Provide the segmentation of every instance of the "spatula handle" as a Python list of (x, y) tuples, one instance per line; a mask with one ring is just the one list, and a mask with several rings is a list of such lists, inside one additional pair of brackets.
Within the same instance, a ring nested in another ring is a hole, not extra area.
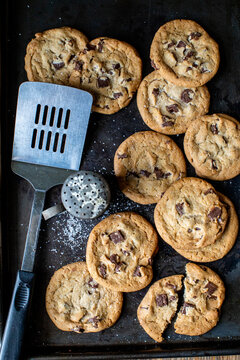
[(6, 324), (2, 341), (1, 351), (0, 356), (0, 360), (16, 360), (20, 358), (21, 349), (27, 316), (31, 295), (33, 285), (34, 275), (32, 272), (18, 271), (14, 289), (11, 303)]

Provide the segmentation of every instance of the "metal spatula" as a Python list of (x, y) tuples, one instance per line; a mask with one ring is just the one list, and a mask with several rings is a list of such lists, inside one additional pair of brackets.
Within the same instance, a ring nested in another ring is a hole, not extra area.
[(77, 89), (59, 85), (46, 83), (26, 82), (21, 85), (19, 89), (15, 128), (12, 159), (12, 171), (29, 181), (35, 190), (25, 248), (21, 269), (18, 273), (2, 342), (0, 360), (13, 360), (19, 358), (33, 282), (34, 275), (33, 270), (40, 226), (46, 191), (57, 184), (62, 184), (69, 175), (79, 169), (89, 118), (92, 102), (92, 96), (87, 92)]

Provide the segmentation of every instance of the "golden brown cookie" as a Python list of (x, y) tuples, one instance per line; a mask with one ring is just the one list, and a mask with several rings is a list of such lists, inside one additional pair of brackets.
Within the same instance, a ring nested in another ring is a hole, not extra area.
[(193, 250), (189, 250), (175, 249), (177, 252), (189, 260), (197, 262), (209, 262), (218, 260), (222, 258), (231, 250), (235, 243), (238, 234), (239, 224), (238, 217), (236, 211), (232, 202), (225, 195), (218, 193), (220, 200), (223, 204), (226, 204), (226, 208), (228, 212), (228, 220), (227, 224), (223, 233), (214, 243), (199, 249)]
[(88, 44), (84, 52), (78, 55), (78, 68), (71, 73), (70, 84), (75, 87), (80, 88), (89, 92), (94, 96), (92, 111), (107, 114), (113, 114), (129, 104), (141, 81), (142, 67), (142, 62), (135, 48), (125, 42), (105, 37), (101, 37), (93, 40)]
[(158, 250), (158, 238), (156, 232), (150, 223), (141, 216), (132, 212), (123, 212), (111, 215), (103, 220), (94, 227), (89, 236), (86, 253), (86, 260), (89, 271), (91, 275), (99, 284), (116, 291), (130, 292), (139, 290), (145, 287), (151, 282), (153, 274), (152, 267), (152, 258)]
[(183, 275), (174, 275), (167, 277), (163, 278), (153, 284), (149, 289), (139, 306), (137, 312), (138, 319), (141, 325), (150, 337), (159, 342), (161, 342), (163, 339), (162, 335), (167, 326), (171, 321), (175, 314), (177, 310), (178, 300), (178, 291), (180, 291), (182, 287), (182, 281)]
[(195, 118), (205, 114), (208, 112), (210, 100), (210, 95), (206, 86), (192, 88), (176, 85), (164, 78), (162, 71), (158, 70), (151, 73), (142, 80), (137, 93), (137, 103), (139, 111), (145, 123), (152, 129), (159, 132), (172, 135), (184, 133)]
[(219, 319), (219, 312), (225, 297), (225, 288), (223, 282), (217, 274), (207, 267), (197, 265), (189, 262), (186, 266), (186, 277), (184, 281), (185, 292), (184, 295), (184, 302), (179, 312), (174, 326), (176, 333), (190, 336), (201, 335), (215, 327)]
[(72, 331), (80, 333), (97, 332), (112, 326), (116, 322), (120, 315), (122, 307), (123, 299), (122, 293), (113, 291), (104, 287), (93, 280), (89, 273), (85, 262), (77, 262), (65, 266), (56, 271), (52, 277), (47, 288), (46, 295), (46, 307), (48, 315), (56, 326), (60, 329), (66, 331)]
[(198, 117), (195, 121), (191, 123), (185, 135), (184, 142), (184, 148), (186, 156), (195, 169), (198, 176), (205, 177), (214, 180), (228, 180), (240, 174), (240, 124), (236, 119), (224, 114), (215, 114)]
[(180, 86), (197, 87), (202, 85), (209, 81), (216, 73), (219, 66), (220, 58), (218, 45), (207, 33), (201, 26), (192, 20), (176, 19), (165, 24), (159, 28), (154, 37), (151, 47), (150, 56), (154, 69), (159, 69), (165, 78), (175, 84)]
[(144, 131), (135, 133), (126, 139), (118, 148), (115, 154), (114, 161), (114, 169), (119, 185), (120, 189), (127, 197), (136, 202), (142, 204), (149, 204), (156, 203), (161, 197), (168, 187), (177, 180), (186, 176), (186, 166), (184, 157), (182, 152), (172, 139), (164, 135), (151, 131)]
[(222, 235), (228, 220), (228, 215), (226, 206), (220, 199), (213, 186), (202, 179), (187, 177), (175, 182), (165, 193), (156, 206), (154, 213), (155, 224), (158, 231), (163, 240), (176, 249), (189, 250), (197, 249), (214, 243)]
[(69, 78), (71, 73), (75, 67), (78, 67), (77, 59), (76, 55), (80, 52), (84, 50), (88, 41), (87, 37), (84, 34), (77, 30), (69, 27), (61, 27), (63, 28), (58, 28), (47, 30), (42, 33), (35, 34), (35, 38), (31, 40), (27, 47), (25, 59), (25, 69), (27, 73), (28, 80), (33, 81), (47, 82), (66, 85), (69, 85)]

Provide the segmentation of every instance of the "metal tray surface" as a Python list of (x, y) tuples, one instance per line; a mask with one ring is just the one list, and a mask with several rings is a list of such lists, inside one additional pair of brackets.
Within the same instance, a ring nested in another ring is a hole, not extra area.
[[(143, 77), (151, 72), (149, 52), (152, 39), (159, 26), (172, 19), (178, 18), (193, 19), (203, 26), (220, 45), (221, 59), (220, 69), (212, 81), (207, 84), (211, 95), (210, 113), (221, 112), (234, 116), (240, 120), (240, 69), (239, 65), (240, 53), (240, 5), (238, 0), (204, 0), (200, 1), (188, 0), (97, 0), (64, 0), (18, 1), (10, 0), (3, 5), (2, 17), (4, 30), (2, 44), (3, 64), (2, 89), (2, 105), (3, 189), (4, 210), (3, 215), (3, 283), (4, 307), (3, 316), (6, 317), (16, 272), (20, 265), (30, 212), (33, 192), (29, 184), (12, 173), (10, 167), (11, 152), (18, 85), (27, 80), (24, 68), (24, 56), (27, 43), (33, 38), (35, 33), (51, 28), (67, 25), (80, 30), (90, 39), (100, 36), (106, 36), (119, 39), (130, 43), (138, 50), (143, 61)], [(82, 162), (81, 169), (95, 171), (103, 175), (110, 184), (112, 195), (111, 203), (106, 213), (97, 219), (87, 221), (75, 219), (65, 212), (47, 221), (42, 220), (35, 271), (37, 275), (29, 321), (29, 327), (25, 342), (25, 356), (32, 359), (66, 359), (70, 357), (87, 359), (132, 358), (148, 358), (170, 356), (229, 354), (240, 353), (240, 303), (239, 299), (240, 277), (240, 243), (239, 238), (233, 249), (221, 260), (207, 264), (222, 277), (226, 286), (226, 297), (219, 323), (213, 330), (199, 337), (188, 337), (175, 334), (172, 325), (166, 330), (164, 343), (158, 344), (150, 338), (139, 325), (136, 315), (137, 306), (149, 288), (133, 293), (124, 294), (124, 304), (121, 317), (113, 327), (99, 333), (81, 334), (62, 332), (55, 327), (48, 317), (45, 310), (45, 293), (46, 287), (54, 271), (68, 263), (85, 259), (85, 252), (88, 235), (95, 224), (108, 215), (120, 211), (130, 210), (139, 213), (153, 223), (153, 215), (154, 205), (140, 205), (129, 200), (119, 191), (113, 171), (113, 158), (115, 151), (121, 142), (136, 131), (149, 130), (139, 115), (135, 97), (130, 105), (113, 115), (91, 114)], [(154, 262), (154, 281), (165, 276), (184, 273), (184, 267), (188, 261), (159, 239), (159, 251)], [(234, 203), (239, 214), (240, 208), (240, 176), (229, 181), (219, 182), (211, 182), (217, 190), (227, 195)], [(60, 186), (48, 191), (45, 208), (60, 202)], [(172, 137), (182, 149), (183, 136)], [(188, 164), (188, 176), (196, 176), (193, 168)]]

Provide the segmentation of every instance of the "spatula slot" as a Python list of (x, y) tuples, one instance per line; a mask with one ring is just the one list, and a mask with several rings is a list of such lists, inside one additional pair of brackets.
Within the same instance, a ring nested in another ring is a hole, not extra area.
[(51, 112), (49, 126), (51, 126), (52, 127), (54, 123), (54, 119), (56, 110), (56, 107), (52, 107)]
[(65, 146), (66, 140), (66, 134), (63, 134), (62, 139), (62, 141), (60, 151), (62, 153), (64, 153)]
[(36, 108), (35, 120), (35, 124), (38, 124), (39, 122), (39, 118), (40, 114), (41, 106), (39, 103)]
[(33, 132), (31, 146), (33, 148), (35, 148), (37, 133), (37, 129), (34, 129)]
[(65, 120), (64, 129), (68, 129), (69, 122), (70, 116), (70, 110), (68, 109), (66, 113), (66, 114)]
[(48, 110), (48, 106), (46, 105), (45, 104), (44, 109), (42, 121), (42, 125), (46, 125)]
[(61, 107), (59, 110), (57, 124), (57, 128), (60, 128), (61, 126), (62, 117), (63, 113), (63, 109)]
[(53, 152), (56, 152), (58, 147), (59, 133), (56, 133), (55, 135), (53, 148)]
[(46, 150), (49, 151), (50, 147), (51, 140), (52, 132), (49, 131), (47, 137), (46, 146)]
[(38, 148), (41, 150), (43, 146), (44, 134), (44, 130), (41, 130), (40, 135), (39, 144)]

